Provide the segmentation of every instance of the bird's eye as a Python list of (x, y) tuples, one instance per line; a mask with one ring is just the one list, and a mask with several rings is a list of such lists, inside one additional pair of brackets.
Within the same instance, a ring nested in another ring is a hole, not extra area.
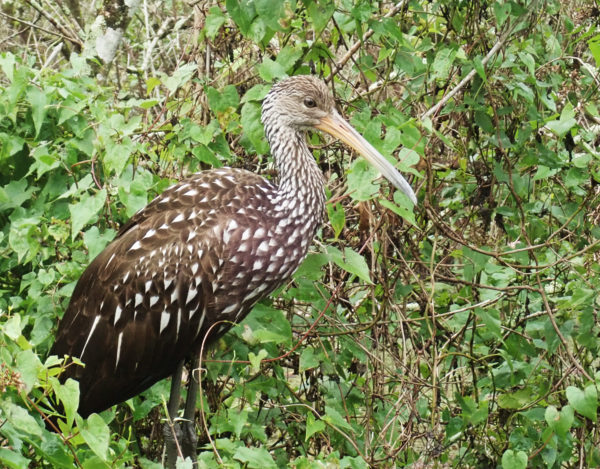
[(317, 106), (316, 102), (313, 98), (309, 97), (306, 97), (304, 100), (304, 105), (308, 108), (313, 108)]

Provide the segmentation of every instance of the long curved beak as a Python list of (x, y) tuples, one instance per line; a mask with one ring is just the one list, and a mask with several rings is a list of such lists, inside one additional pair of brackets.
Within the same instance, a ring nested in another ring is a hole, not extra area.
[(398, 189), (405, 193), (416, 206), (418, 200), (413, 190), (406, 180), (386, 158), (382, 155), (368, 142), (347, 122), (334, 110), (332, 113), (324, 117), (315, 127), (339, 139), (354, 149), (367, 159), (380, 173)]

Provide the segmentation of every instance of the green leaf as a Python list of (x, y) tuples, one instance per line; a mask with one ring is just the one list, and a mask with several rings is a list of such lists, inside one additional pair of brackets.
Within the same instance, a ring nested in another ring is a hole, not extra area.
[(379, 186), (372, 182), (378, 177), (378, 171), (362, 159), (356, 159), (351, 165), (348, 171), (347, 181), (348, 183), (348, 191), (353, 199), (359, 201), (363, 201), (371, 199), (374, 194), (379, 190)]
[(449, 420), (446, 426), (446, 439), (450, 442), (461, 436), (464, 426), (464, 422), (462, 418), (458, 417), (453, 417), (449, 419)]
[(169, 76), (163, 75), (161, 78), (162, 82), (168, 90), (173, 94), (176, 90), (189, 82), (197, 72), (197, 65), (192, 62), (183, 65), (178, 68)]
[(256, 43), (263, 43), (266, 36), (271, 37), (270, 31), (268, 31), (267, 23), (260, 17), (256, 17), (250, 25), (250, 29), (248, 35), (249, 38)]
[(488, 332), (500, 340), (502, 338), (501, 327), (501, 322), (500, 315), (499, 311), (493, 308), (484, 309), (482, 308), (475, 308), (475, 313), (477, 317), (481, 320), (486, 327), (485, 328)]
[(10, 216), (11, 223), (8, 241), (10, 246), (17, 254), (19, 262), (24, 258), (26, 263), (35, 258), (41, 247), (39, 238), (40, 234), (40, 216), (26, 216), (31, 213), (19, 207)]
[(595, 422), (597, 421), (597, 417), (598, 399), (596, 387), (594, 384), (590, 384), (583, 390), (573, 386), (568, 386), (566, 390), (566, 395), (570, 405), (580, 414)]
[(236, 87), (232, 85), (228, 85), (221, 90), (218, 90), (210, 86), (206, 88), (207, 95), (209, 106), (214, 113), (222, 113), (231, 108), (237, 108), (240, 102), (240, 99)]
[(114, 172), (116, 176), (120, 176), (130, 159), (132, 154), (135, 150), (135, 146), (129, 137), (125, 137), (120, 144), (111, 139), (107, 140), (105, 148), (107, 152), (102, 160), (106, 171), (108, 173)]
[(2, 332), (13, 341), (17, 341), (17, 339), (21, 336), (22, 330), (25, 325), (21, 321), (21, 316), (17, 313), (9, 317), (2, 325)]
[(284, 30), (279, 23), (279, 19), (283, 16), (284, 2), (281, 0), (254, 0), (256, 11), (258, 15), (265, 23), (268, 27), (275, 31)]
[(290, 70), (302, 56), (302, 49), (288, 45), (287, 45), (281, 49), (277, 55), (276, 62), (282, 66), (286, 71)]
[(243, 127), (244, 134), (250, 141), (258, 154), (267, 154), (269, 149), (264, 136), (264, 129), (261, 120), (261, 111), (260, 104), (250, 100), (243, 105), (241, 113), (241, 123)]
[(241, 33), (245, 36), (249, 35), (252, 22), (256, 15), (253, 3), (245, 1), (233, 0), (227, 0), (225, 1), (227, 11), (233, 20), (239, 28)]
[(84, 177), (75, 183), (71, 184), (71, 185), (67, 191), (62, 192), (58, 198), (63, 199), (69, 198), (77, 194), (79, 194), (89, 189), (94, 186), (94, 182), (93, 178), (91, 174), (87, 174)]
[(84, 194), (79, 202), (73, 204), (69, 204), (69, 210), (71, 214), (71, 239), (74, 240), (84, 226), (93, 219), (104, 205), (106, 200), (106, 190), (102, 189), (95, 194), (94, 195)]
[(521, 60), (526, 66), (530, 75), (535, 77), (535, 61), (534, 57), (530, 54), (526, 52), (518, 52), (518, 55)]
[(183, 459), (179, 456), (178, 455), (175, 468), (178, 469), (192, 469), (194, 468), (194, 464), (192, 460), (189, 456), (184, 459)]
[(271, 87), (270, 85), (260, 84), (255, 85), (246, 92), (242, 98), (241, 103), (245, 103), (251, 101), (262, 101), (269, 91)]
[(192, 153), (198, 160), (209, 165), (214, 168), (218, 168), (223, 166), (223, 163), (214, 152), (209, 147), (199, 144), (193, 147)]
[(356, 2), (350, 12), (351, 16), (359, 22), (357, 23), (366, 23), (370, 18), (374, 12), (375, 8), (372, 2)]
[(292, 327), (285, 315), (281, 310), (259, 303), (252, 309), (252, 313), (244, 321), (244, 326), (247, 326), (249, 330), (245, 331), (243, 334), (251, 344), (266, 343), (285, 344), (290, 345), (292, 342)]
[(332, 246), (327, 246), (326, 249), (329, 259), (345, 271), (355, 275), (364, 281), (370, 284), (372, 283), (370, 277), (370, 271), (365, 259), (361, 255), (349, 248), (344, 248), (343, 252)]
[(316, 33), (320, 33), (325, 27), (331, 18), (335, 10), (335, 2), (321, 2), (313, 1), (308, 4), (307, 11), (311, 19)]
[(43, 123), (46, 115), (47, 109), (48, 100), (45, 92), (35, 87), (30, 87), (27, 93), (27, 98), (31, 105), (32, 113), (32, 117), (34, 124), (36, 132), (36, 137), (38, 137)]
[(226, 21), (226, 17), (218, 6), (214, 6), (209, 9), (209, 11), (205, 21), (205, 25), (204, 29), (207, 35), (210, 39), (214, 39), (216, 35), (221, 27)]
[(339, 467), (343, 468), (358, 469), (369, 469), (367, 463), (363, 457), (359, 456), (354, 457), (346, 456), (341, 459)]
[(27, 394), (32, 389), (37, 380), (38, 373), (42, 368), (41, 362), (38, 356), (30, 349), (19, 351), (16, 357), (16, 370), (20, 373), (20, 378), (24, 385), (24, 390)]
[[(139, 464), (140, 469), (164, 469), (163, 464), (159, 462), (155, 462), (140, 456), (136, 457), (136, 459)], [(178, 469), (181, 467), (177, 464), (180, 464), (181, 459), (179, 456), (176, 462), (176, 469)], [(193, 469), (193, 464), (190, 457), (189, 459), (190, 464), (189, 469)], [(201, 467), (203, 466), (198, 466)]]
[(245, 324), (249, 325), (253, 330), (253, 335), (260, 343), (291, 344), (292, 336), (292, 331), (290, 323), (282, 311), (259, 303), (253, 309), (252, 316), (245, 320)]
[(600, 35), (597, 35), (587, 41), (588, 46), (593, 57), (596, 63), (596, 67), (600, 69)]
[(22, 151), (25, 144), (26, 143), (24, 139), (18, 136), (14, 135), (10, 135), (0, 132), (0, 160), (14, 155)]
[(438, 79), (444, 79), (448, 78), (449, 74), (457, 53), (457, 50), (452, 48), (441, 48), (436, 54), (434, 61), (432, 65), (432, 77)]
[(33, 193), (36, 192), (37, 188), (29, 185), (26, 179), (21, 179), (19, 180), (13, 180), (6, 185), (0, 188), (0, 211), (19, 207), (26, 201), (30, 200)]
[(152, 174), (146, 171), (137, 170), (134, 177), (132, 174), (132, 168), (128, 166), (119, 181), (118, 193), (119, 199), (126, 207), (126, 215), (129, 217), (133, 216), (136, 212), (148, 204), (148, 194), (154, 183)]
[(570, 429), (574, 421), (574, 413), (573, 408), (569, 405), (564, 406), (559, 413), (556, 407), (551, 405), (546, 408), (545, 415), (545, 419), (551, 429), (555, 431), (558, 435), (564, 436)]
[(186, 122), (185, 128), (189, 133), (189, 137), (203, 145), (208, 145), (212, 140), (219, 127), (219, 124), (217, 120), (212, 120), (209, 124), (205, 126), (201, 126), (189, 121)]
[(44, 174), (60, 166), (60, 161), (57, 154), (49, 154), (47, 145), (42, 145), (36, 148), (35, 148), (31, 155), (35, 161), (31, 165), (27, 175), (33, 174), (35, 172), (38, 180)]
[(264, 447), (256, 448), (242, 447), (237, 448), (233, 458), (248, 465), (246, 466), (251, 469), (277, 469), (277, 466), (270, 453)]
[(295, 271), (294, 277), (298, 278), (305, 277), (313, 282), (318, 280), (322, 278), (324, 274), (322, 267), (329, 262), (327, 255), (321, 254), (309, 253), (296, 272)]
[[(392, 165), (393, 164), (399, 168), (401, 172), (407, 173), (411, 173), (420, 178), (421, 176), (417, 170), (411, 167), (417, 164), (421, 158), (417, 152), (408, 148), (402, 148), (398, 154), (398, 161), (392, 161)], [(407, 136), (411, 135), (411, 131), (407, 132), (402, 132), (403, 139)], [(412, 138), (416, 137), (414, 133)], [(408, 128), (413, 128), (412, 126)], [(419, 132), (419, 136), (421, 135)], [(416, 146), (416, 140), (415, 143)]]
[(306, 421), (305, 441), (308, 441), (309, 438), (316, 433), (321, 432), (325, 429), (326, 425), (322, 420), (315, 418), (312, 412), (309, 412), (307, 416)]
[(414, 226), (417, 226), (415, 215), (413, 208), (413, 203), (403, 192), (399, 191), (395, 191), (393, 196), (395, 204), (387, 199), (380, 198), (379, 201), (382, 206), (390, 210)]
[(353, 431), (352, 427), (340, 413), (334, 408), (329, 406), (325, 406), (325, 415), (323, 418), (324, 421), (335, 426), (339, 428), (348, 430)]
[(456, 394), (456, 398), (461, 406), (463, 412), (462, 412), (466, 422), (476, 425), (485, 421), (490, 413), (488, 409), (489, 403), (487, 400), (483, 400), (476, 402), (471, 396), (461, 396), (460, 394)]
[(11, 469), (24, 469), (30, 467), (30, 460), (26, 458), (19, 453), (5, 447), (0, 447), (0, 466)]
[(334, 235), (336, 239), (338, 238), (343, 229), (345, 225), (345, 213), (343, 208), (339, 202), (335, 204), (327, 204), (327, 212), (330, 223), (334, 231)]
[(557, 135), (562, 138), (568, 132), (577, 124), (573, 107), (569, 102), (564, 108), (562, 112), (559, 120), (555, 120), (547, 122), (545, 126)]
[(475, 123), (483, 130), (488, 133), (492, 135), (496, 133), (496, 129), (492, 122), (491, 118), (486, 112), (480, 111), (476, 111), (474, 115)]
[(97, 226), (93, 226), (84, 233), (83, 237), (84, 243), (87, 247), (90, 261), (94, 259), (108, 244), (115, 236), (116, 232), (112, 229), (107, 229), (101, 232)]
[(271, 82), (276, 79), (280, 79), (286, 77), (287, 75), (285, 67), (277, 62), (265, 57), (262, 62), (258, 67), (258, 72), (260, 76), (264, 81)]
[(566, 187), (571, 188), (575, 188), (580, 185), (585, 184), (589, 179), (589, 172), (586, 170), (582, 170), (578, 168), (570, 168), (566, 174), (564, 180)]
[(157, 105), (160, 101), (156, 99), (146, 99), (148, 100), (144, 100), (139, 103), (139, 107), (145, 110), (149, 109)]
[(497, 22), (499, 27), (502, 26), (508, 17), (511, 11), (511, 7), (510, 3), (501, 3), (500, 1), (496, 1), (493, 5), (494, 14), (495, 14)]
[(62, 404), (65, 411), (65, 415), (67, 420), (67, 424), (70, 428), (72, 426), (76, 411), (78, 407), (80, 397), (79, 384), (80, 383), (70, 378), (63, 384), (57, 383), (55, 387), (53, 382), (53, 388), (56, 396)]
[(320, 363), (320, 359), (322, 358), (322, 354), (315, 353), (315, 349), (312, 347), (305, 347), (302, 351), (300, 357), (299, 366), (299, 370), (301, 373), (309, 369), (312, 369), (318, 367)]
[(77, 417), (80, 434), (93, 452), (103, 461), (108, 462), (108, 450), (110, 438), (110, 432), (109, 428), (102, 418), (97, 414), (92, 414), (85, 420)]
[(42, 435), (42, 429), (38, 423), (26, 409), (11, 402), (7, 402), (1, 403), (4, 415), (9, 422), (18, 430), (31, 435), (40, 436)]
[(487, 83), (487, 77), (485, 69), (485, 67), (480, 56), (477, 56), (473, 58), (473, 65), (477, 73), (482, 80)]
[(157, 77), (149, 77), (146, 81), (147, 94), (150, 95), (154, 89), (162, 83), (160, 79)]
[(503, 469), (526, 469), (528, 460), (526, 452), (520, 451), (506, 450), (502, 457), (502, 465)]
[(479, 252), (473, 250), (465, 246), (463, 246), (462, 250), (465, 261), (463, 269), (465, 278), (469, 281), (473, 279), (476, 274), (483, 270), (489, 261), (489, 256)]
[(578, 309), (585, 305), (593, 306), (595, 300), (597, 299), (598, 293), (595, 289), (587, 288), (583, 285), (575, 289), (574, 290), (572, 295), (569, 299), (568, 305), (570, 309)]
[(0, 68), (11, 83), (14, 79), (14, 73), (17, 62), (13, 53), (7, 52), (9, 53), (4, 53), (0, 54)]
[[(419, 173), (410, 167), (418, 163), (420, 159), (419, 153), (416, 151), (424, 152), (424, 140), (419, 129), (412, 123), (412, 122), (408, 122), (403, 125), (400, 137), (400, 142), (404, 147), (399, 150), (397, 163), (392, 157), (391, 163), (395, 166), (399, 166), (402, 171), (406, 171), (407, 170), (420, 177)], [(389, 134), (392, 129), (388, 129)]]
[(535, 395), (530, 388), (520, 389), (513, 392), (509, 392), (498, 395), (498, 403), (499, 407), (506, 409), (521, 409), (525, 407), (535, 400)]
[(268, 352), (263, 349), (262, 348), (256, 356), (253, 352), (248, 352), (248, 356), (251, 366), (251, 371), (252, 373), (256, 373), (261, 370), (260, 369), (260, 364), (262, 360), (268, 356)]
[(229, 408), (227, 412), (228, 418), (228, 422), (230, 426), (231, 430), (239, 439), (244, 427), (248, 422), (248, 418), (249, 412), (246, 410), (240, 410), (236, 408)]
[(534, 181), (546, 179), (553, 176), (559, 172), (561, 170), (558, 168), (552, 168), (552, 169), (548, 167), (543, 165), (539, 165), (535, 175), (533, 179)]

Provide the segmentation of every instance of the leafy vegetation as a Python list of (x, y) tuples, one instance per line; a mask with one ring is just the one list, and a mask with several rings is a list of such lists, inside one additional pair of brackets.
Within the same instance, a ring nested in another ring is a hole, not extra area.
[[(164, 189), (190, 172), (226, 164), (274, 176), (259, 117), (260, 103), (271, 82), (291, 74), (312, 73), (329, 78), (343, 115), (381, 151), (399, 162), (420, 192), (415, 212), (360, 160), (353, 161), (346, 148), (311, 135), (316, 157), (328, 180), (327, 221), (294, 280), (270, 297), (204, 355), (196, 424), (201, 439), (200, 467), (295, 468), (344, 467), (600, 467), (600, 432), (598, 426), (599, 350), (600, 218), (599, 5), (593, 1), (408, 1), (396, 3), (349, 0), (332, 1), (230, 0), (192, 6), (181, 1), (145, 3), (132, 18), (114, 62), (109, 66), (78, 48), (86, 38), (74, 20), (92, 22), (92, 11), (66, 16), (62, 2), (45, 2), (55, 17), (40, 13), (37, 2), (2, 3), (0, 79), (0, 465), (8, 467), (160, 467), (168, 379), (124, 404), (84, 420), (75, 414), (78, 391), (76, 383), (56, 381), (58, 357), (47, 357), (55, 328), (81, 272), (115, 235), (117, 227)], [(69, 424), (59, 435), (46, 430), (41, 416), (57, 400), (63, 403)]]

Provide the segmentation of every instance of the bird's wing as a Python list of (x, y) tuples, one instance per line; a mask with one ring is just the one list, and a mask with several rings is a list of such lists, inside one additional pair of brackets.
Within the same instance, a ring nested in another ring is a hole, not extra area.
[(79, 412), (83, 415), (99, 411), (135, 395), (171, 373), (178, 362), (190, 353), (199, 335), (214, 321), (217, 311), (226, 309), (224, 292), (228, 287), (222, 277), (225, 261), (233, 256), (243, 226), (226, 234), (231, 220), (236, 218), (235, 207), (239, 205), (237, 193), (242, 187), (265, 183), (260, 177), (246, 171), (224, 172), (217, 170), (199, 174), (169, 189), (136, 215), (110, 244), (86, 269), (77, 284), (68, 308), (60, 324), (51, 354), (73, 356), (85, 363), (85, 367), (70, 365), (61, 378), (73, 377), (79, 381), (81, 393)]

